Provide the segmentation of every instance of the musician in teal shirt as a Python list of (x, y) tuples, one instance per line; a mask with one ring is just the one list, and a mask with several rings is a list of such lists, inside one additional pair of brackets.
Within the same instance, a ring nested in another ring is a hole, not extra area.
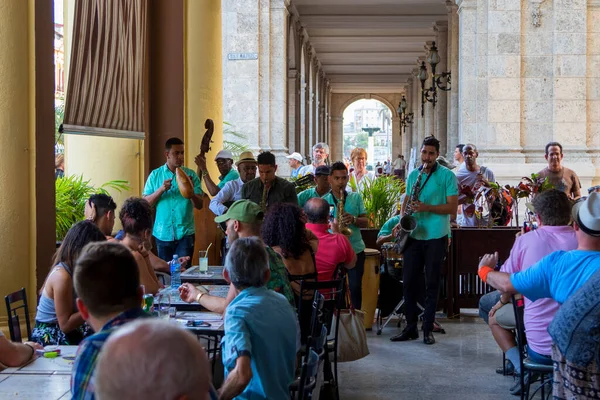
[[(447, 168), (439, 164), (436, 160), (439, 155), (439, 142), (434, 136), (428, 136), (422, 143), (420, 155), (422, 166), (412, 171), (407, 180), (407, 191), (402, 208), (403, 213), (410, 211), (417, 222), (417, 227), (411, 232), (403, 251), (404, 262), (403, 279), (404, 283), (405, 311), (407, 325), (403, 332), (391, 338), (392, 341), (405, 341), (419, 338), (417, 325), (418, 315), (417, 300), (424, 289), (426, 295), (424, 307), (423, 322), (424, 343), (430, 345), (436, 343), (432, 333), (439, 290), (441, 268), (447, 251), (450, 228), (449, 216), (456, 212), (458, 201), (457, 177)], [(421, 287), (425, 271), (425, 288)]]
[[(337, 220), (338, 208), (342, 203), (344, 208), (343, 221), (352, 232), (349, 238), (350, 243), (357, 256), (355, 268), (348, 270), (348, 276), (351, 302), (355, 309), (361, 309), (362, 303), (362, 278), (364, 271), (365, 254), (364, 251), (366, 247), (361, 235), (360, 228), (366, 228), (368, 224), (368, 220), (365, 207), (362, 198), (358, 193), (346, 192), (345, 189), (348, 182), (348, 171), (344, 163), (340, 162), (336, 162), (331, 165), (329, 179), (332, 191), (323, 197), (333, 208), (335, 233), (338, 233), (337, 228), (340, 221)], [(340, 198), (343, 192), (344, 197)]]
[[(152, 171), (147, 180), (143, 192), (143, 196), (156, 210), (153, 234), (156, 240), (158, 256), (167, 262), (172, 260), (174, 253), (180, 257), (193, 256), (195, 233), (194, 217), (193, 208), (201, 209), (203, 205), (201, 183), (197, 174), (192, 170), (183, 166), (184, 160), (184, 144), (179, 138), (172, 138), (166, 141), (165, 150), (166, 164)], [(176, 168), (180, 168), (191, 178), (194, 189), (194, 196), (188, 200), (181, 195), (175, 176)]]

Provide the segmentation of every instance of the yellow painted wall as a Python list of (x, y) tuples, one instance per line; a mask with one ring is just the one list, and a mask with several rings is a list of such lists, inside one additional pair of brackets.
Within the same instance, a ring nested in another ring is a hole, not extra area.
[[(30, 301), (35, 298), (35, 225), (34, 172), (35, 158), (33, 93), (34, 89), (33, 50), (33, 26), (32, 22), (33, 1), (0, 0), (0, 127), (0, 146), (2, 153), (0, 160), (0, 236), (0, 295), (5, 295), (24, 287), (28, 290)], [(0, 307), (1, 320), (5, 321), (6, 312), (4, 307)]]
[[(98, 187), (108, 181), (119, 179), (129, 181), (131, 188), (128, 192), (120, 192), (108, 189), (117, 204), (117, 213), (124, 200), (131, 196), (140, 196), (143, 189), (143, 141), (128, 139), (72, 135), (65, 135), (65, 173), (69, 175), (74, 174), (83, 175), (85, 179), (89, 179), (94, 186)], [(68, 82), (75, 0), (63, 0), (65, 61), (65, 82)], [(115, 222), (115, 231), (121, 228), (118, 217)]]
[(221, 34), (221, 0), (186, 0), (185, 43), (185, 125), (186, 165), (191, 168), (196, 169), (194, 158), (198, 153), (202, 137), (205, 131), (204, 122), (208, 117), (215, 122), (215, 132), (213, 136), (212, 151), (207, 154), (208, 166), (211, 176), (215, 181), (219, 174), (214, 161), (215, 154), (222, 149), (223, 140), (222, 95), (222, 45)]

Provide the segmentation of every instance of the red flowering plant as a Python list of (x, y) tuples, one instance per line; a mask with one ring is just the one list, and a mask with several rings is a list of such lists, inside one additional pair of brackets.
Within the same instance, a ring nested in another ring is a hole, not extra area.
[[(520, 226), (519, 217), (519, 199), (524, 198), (526, 199), (526, 204), (530, 204), (534, 197), (539, 193), (545, 190), (553, 189), (555, 187), (548, 180), (548, 178), (541, 178), (538, 174), (532, 173), (530, 177), (523, 177), (519, 183), (515, 186), (506, 185), (505, 188), (515, 202), (515, 206), (513, 209), (517, 226)], [(532, 213), (526, 213), (526, 221), (531, 221)]]
[(469, 217), (475, 215), (478, 227), (504, 226), (510, 222), (512, 215), (511, 209), (513, 200), (507, 190), (495, 182), (489, 182), (486, 178), (481, 175), (477, 182), (471, 187), (467, 185), (460, 185), (459, 192), (459, 204), (468, 204), (462, 212)]

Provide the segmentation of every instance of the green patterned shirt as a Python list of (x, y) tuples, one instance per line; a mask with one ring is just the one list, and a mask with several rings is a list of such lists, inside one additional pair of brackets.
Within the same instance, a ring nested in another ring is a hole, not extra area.
[(266, 285), (267, 288), (283, 295), (288, 301), (295, 310), (296, 308), (295, 299), (288, 278), (286, 268), (282, 259), (279, 254), (274, 251), (271, 247), (265, 245), (269, 258), (269, 264), (271, 275), (269, 280)]

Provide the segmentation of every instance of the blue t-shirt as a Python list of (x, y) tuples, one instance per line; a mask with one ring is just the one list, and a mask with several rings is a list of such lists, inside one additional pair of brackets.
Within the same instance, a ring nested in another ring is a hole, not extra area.
[(596, 271), (600, 270), (600, 251), (573, 250), (571, 251), (557, 251), (550, 254), (531, 267), (523, 271), (511, 274), (510, 278), (514, 289), (532, 301), (544, 298), (552, 298), (559, 303), (563, 303), (584, 284)]
[(249, 356), (251, 361), (252, 377), (246, 388), (236, 399), (289, 399), (289, 384), (294, 380), (296, 349), (296, 315), (290, 304), (285, 297), (265, 287), (251, 287), (244, 290), (236, 296), (226, 309), (224, 320), (225, 335), (222, 341), (222, 356), (226, 377), (235, 367), (237, 358), (241, 356)]

